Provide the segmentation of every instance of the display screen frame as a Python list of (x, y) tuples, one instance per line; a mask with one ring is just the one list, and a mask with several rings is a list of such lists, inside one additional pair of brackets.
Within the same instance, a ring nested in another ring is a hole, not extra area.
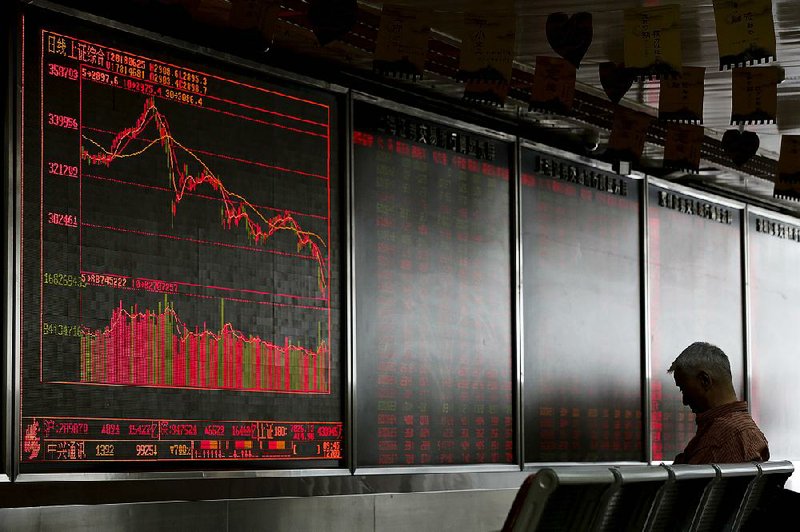
[[(105, 35), (110, 42), (122, 41), (140, 50), (145, 50), (155, 57), (164, 57), (242, 79), (250, 79), (267, 86), (292, 88), (321, 95), (331, 102), (329, 137), (329, 172), (336, 185), (329, 201), (336, 213), (336, 222), (331, 225), (332, 240), (336, 249), (332, 251), (337, 286), (330, 295), (335, 301), (329, 312), (335, 315), (338, 331), (331, 339), (338, 365), (332, 391), (338, 398), (339, 421), (343, 429), (341, 459), (292, 460), (282, 463), (270, 460), (230, 462), (200, 460), (182, 465), (171, 461), (126, 469), (120, 467), (75, 469), (21, 468), (22, 432), (20, 407), (22, 400), (21, 350), (18, 346), (23, 330), (21, 311), (22, 289), (18, 276), (22, 267), (21, 223), (22, 219), (22, 161), (11, 174), (8, 188), (17, 200), (8, 217), (14, 221), (13, 242), (8, 245), (9, 251), (15, 259), (13, 281), (8, 275), (7, 285), (14, 283), (13, 302), (9, 304), (9, 325), (16, 340), (13, 350), (9, 347), (8, 366), (13, 368), (13, 384), (6, 387), (11, 399), (7, 405), (9, 434), (3, 441), (8, 442), (9, 478), (25, 480), (70, 480), (164, 478), (193, 478), (199, 475), (226, 478), (261, 476), (333, 476), (350, 474), (348, 430), (350, 424), (347, 394), (350, 388), (346, 342), (346, 264), (343, 252), (346, 248), (344, 227), (346, 186), (346, 122), (345, 117), (347, 88), (282, 70), (231, 54), (158, 34), (76, 10), (48, 4), (44, 7), (36, 5), (26, 6), (19, 14), (15, 36), (15, 57), (17, 61), (13, 79), (18, 85), (22, 84), (25, 51), (22, 43), (32, 27), (54, 26), (61, 29), (74, 23), (98, 39)], [(16, 143), (8, 143), (15, 157), (23, 158), (22, 126), (12, 135)], [(12, 114), (21, 125), (24, 112), (24, 92), (20, 90)]]
[[(352, 445), (355, 469), (354, 474), (378, 474), (382, 473), (403, 474), (489, 471), (493, 472), (520, 471), (522, 466), (520, 413), (519, 406), (520, 388), (519, 369), (521, 361), (518, 327), (519, 320), (518, 215), (518, 144), (516, 136), (427, 109), (421, 106), (411, 106), (392, 99), (354, 90), (352, 94), (353, 109), (360, 104), (371, 105), (383, 111), (395, 113), (470, 135), (485, 137), (508, 146), (509, 156), (509, 270), (511, 276), (509, 280), (511, 349), (511, 390), (513, 458), (510, 463), (429, 464), (421, 465), (376, 465), (359, 462), (359, 451), (358, 436), (354, 437)], [(353, 313), (351, 320), (353, 344), (352, 349), (352, 361), (353, 382), (358, 383), (358, 320), (356, 316), (357, 284), (355, 279), (358, 274), (356, 265), (357, 241), (355, 233), (360, 229), (356, 222), (355, 193), (355, 168), (350, 171), (350, 189), (349, 222), (352, 233), (350, 237), (351, 248), (348, 252), (348, 259), (352, 263), (349, 296), (353, 303)], [(358, 418), (359, 388), (356, 384), (353, 391), (353, 430), (357, 435), (362, 424)], [(354, 146), (351, 142), (350, 165), (355, 166)]]
[[(759, 296), (754, 293), (761, 288), (757, 281), (769, 273), (761, 272), (754, 272), (755, 265), (764, 259), (756, 255), (754, 240), (765, 239), (768, 243), (766, 247), (785, 245), (790, 246), (800, 246), (800, 218), (786, 215), (748, 204), (745, 210), (746, 265), (748, 282), (746, 294), (747, 298), (748, 356), (746, 360), (746, 369), (747, 383), (745, 391), (753, 418), (764, 432), (768, 442), (779, 441), (779, 445), (771, 445), (771, 460), (789, 459), (800, 447), (791, 438), (782, 440), (790, 443), (780, 445), (781, 440), (777, 440), (771, 431), (771, 427), (786, 427), (788, 419), (780, 420), (780, 413), (795, 411), (791, 400), (781, 403), (780, 394), (770, 393), (770, 389), (766, 386), (769, 380), (760, 375), (765, 373), (762, 361), (753, 354), (763, 347), (757, 344), (757, 334), (752, 330), (758, 319), (753, 317), (759, 312)], [(776, 365), (784, 372), (788, 369), (786, 366)], [(763, 416), (762, 412), (773, 412), (772, 416)], [(779, 361), (777, 356), (773, 355), (773, 361)], [(785, 294), (779, 294), (785, 298)]]
[[(597, 176), (604, 176), (610, 180), (617, 179), (619, 183), (625, 182), (629, 188), (635, 187), (634, 193), (638, 200), (634, 202), (637, 214), (638, 278), (634, 283), (638, 292), (639, 378), (640, 393), (639, 402), (640, 418), (637, 423), (639, 427), (640, 460), (631, 459), (617, 460), (599, 459), (589, 463), (637, 464), (647, 463), (649, 456), (649, 411), (645, 399), (649, 394), (649, 381), (647, 368), (646, 323), (646, 300), (647, 296), (646, 273), (644, 268), (645, 238), (645, 223), (647, 188), (650, 177), (635, 171), (628, 174), (617, 172), (613, 164), (555, 148), (536, 142), (521, 140), (520, 145), (520, 203), (524, 206), (524, 190), (523, 175), (526, 171), (524, 150), (535, 156), (541, 155), (549, 159), (552, 165), (561, 165), (567, 172), (574, 171), (576, 179), (564, 178), (553, 168), (551, 175), (537, 176), (534, 178), (552, 181), (556, 187), (560, 183), (576, 188), (579, 196), (584, 189), (591, 193), (592, 186), (588, 183), (579, 183), (577, 177), (582, 172), (595, 172)], [(530, 362), (524, 360), (525, 350), (530, 348), (527, 344), (532, 340), (524, 334), (525, 326), (521, 324), (523, 377), (521, 400), (523, 435), (525, 446), (529, 445), (530, 432), (523, 429), (533, 422), (532, 406), (527, 403), (525, 389), (531, 379), (525, 379), (525, 364)], [(520, 255), (522, 263), (520, 270), (523, 280), (521, 294), (522, 319), (527, 323), (530, 318), (524, 317), (525, 291), (529, 291), (530, 280), (525, 280), (526, 254), (536, 253), (534, 249), (527, 249), (524, 232), (527, 225), (524, 220), (526, 213), (520, 207)], [(544, 464), (555, 464), (588, 463), (569, 460), (530, 460), (524, 447), (522, 451), (525, 456), (525, 467), (529, 469)], [(611, 203), (621, 196), (608, 193)], [(536, 223), (530, 220), (528, 224)]]
[[(228, 468), (202, 472), (203, 462), (198, 462), (195, 469), (116, 472), (76, 472), (20, 473), (21, 431), (20, 417), (21, 383), (19, 347), (22, 327), (20, 313), (21, 232), (20, 152), (21, 94), (14, 91), (20, 79), (22, 51), (16, 49), (20, 40), (10, 31), (8, 91), (5, 98), (8, 111), (4, 131), (8, 156), (4, 171), (5, 184), (3, 197), (8, 227), (4, 237), (4, 260), (8, 270), (4, 277), (5, 305), (3, 356), (0, 366), (0, 381), (5, 386), (0, 401), (0, 480), (114, 480), (216, 477), (214, 478), (379, 475), (407, 475), (441, 473), (515, 472), (534, 469), (548, 462), (525, 462), (525, 441), (524, 367), (522, 239), (521, 214), (521, 150), (529, 149), (613, 175), (612, 165), (502, 132), (503, 127), (488, 128), (477, 124), (490, 123), (477, 112), (474, 122), (464, 121), (470, 110), (443, 110), (421, 98), (417, 105), (404, 93), (405, 98), (376, 97), (372, 94), (273, 68), (260, 63), (78, 11), (37, 1), (22, 10), (26, 20), (74, 21), (98, 27), (98, 31), (119, 32), (124, 38), (165, 48), (164, 56), (191, 57), (194, 62), (211, 61), (220, 72), (228, 68), (253, 77), (262, 76), (272, 81), (282, 81), (329, 93), (337, 98), (338, 159), (335, 170), (339, 176), (338, 257), (340, 281), (340, 394), (345, 448), (342, 460), (337, 466), (316, 468), (272, 468), (264, 461), (263, 467)], [(356, 360), (358, 337), (356, 310), (355, 232), (360, 228), (355, 224), (352, 113), (355, 102), (362, 102), (478, 135), (486, 136), (511, 145), (509, 162), (511, 342), (512, 362), (512, 407), (514, 458), (511, 464), (479, 464), (412, 466), (369, 466), (358, 464), (358, 389)], [(646, 461), (652, 462), (652, 374), (663, 369), (651, 367), (651, 295), (648, 251), (651, 244), (647, 231), (650, 209), (660, 208), (651, 201), (650, 189), (654, 187), (739, 210), (741, 243), (743, 310), (744, 393), (750, 401), (751, 370), (750, 327), (753, 323), (748, 304), (748, 227), (751, 214), (781, 220), (783, 215), (708, 192), (637, 173), (628, 176), (644, 180), (639, 190), (642, 219), (641, 254), (642, 350), (642, 431)], [(785, 216), (787, 224), (800, 225), (800, 218)], [(617, 461), (600, 463), (642, 463)]]
[(14, 317), (17, 301), (17, 292), (16, 288), (18, 267), (16, 251), (18, 245), (16, 208), (19, 202), (14, 177), (17, 172), (17, 152), (15, 147), (17, 138), (17, 115), (15, 111), (18, 100), (15, 91), (17, 47), (16, 30), (16, 12), (12, 12), (12, 16), (3, 21), (6, 50), (4, 65), (5, 80), (2, 91), (2, 103), (4, 110), (3, 133), (4, 165), (2, 171), (3, 190), (2, 195), (4, 219), (3, 246), (3, 261), (6, 273), (3, 277), (3, 320), (0, 326), (3, 342), (0, 354), (0, 437), (0, 482), (10, 481), (13, 476), (13, 466), (11, 438), (13, 431), (13, 406), (14, 402), (12, 380), (14, 347), (17, 341)]
[[(682, 450), (679, 444), (665, 456), (663, 448), (656, 448), (654, 435), (658, 432), (653, 425), (657, 423), (664, 423), (654, 416), (654, 396), (658, 387), (666, 384), (669, 394), (675, 401), (671, 406), (683, 409), (678, 413), (688, 416), (695, 416), (680, 404), (680, 394), (676, 390), (671, 375), (666, 376), (666, 370), (671, 360), (679, 354), (680, 350), (663, 355), (660, 366), (654, 367), (653, 341), (655, 328), (653, 313), (654, 288), (652, 283), (654, 274), (650, 266), (653, 259), (651, 252), (654, 240), (650, 230), (650, 222), (654, 219), (653, 210), (664, 209), (673, 211), (682, 216), (701, 216), (684, 212), (690, 207), (683, 207), (677, 202), (678, 198), (692, 201), (692, 210), (698, 205), (710, 205), (712, 210), (702, 221), (711, 224), (719, 222), (711, 219), (714, 207), (720, 210), (728, 210), (732, 219), (730, 224), (737, 232), (736, 242), (738, 246), (739, 260), (737, 267), (740, 283), (730, 286), (740, 291), (739, 308), (741, 312), (739, 319), (742, 334), (738, 341), (741, 348), (741, 358), (737, 367), (732, 363), (734, 374), (734, 385), (741, 399), (748, 400), (749, 372), (750, 368), (748, 338), (746, 316), (746, 283), (749, 281), (746, 276), (746, 259), (747, 251), (745, 238), (746, 208), (745, 203), (708, 192), (699, 190), (658, 178), (649, 177), (646, 193), (647, 215), (645, 222), (647, 229), (646, 260), (645, 265), (648, 287), (647, 295), (648, 329), (648, 394), (645, 398), (650, 424), (646, 429), (649, 441), (649, 456), (653, 463), (671, 463), (674, 454)], [(675, 423), (673, 419), (670, 423), (667, 432), (674, 431), (676, 426), (685, 431), (686, 442), (694, 435), (694, 424), (687, 421)], [(658, 191), (667, 194), (666, 203), (676, 203), (670, 206), (659, 206)], [(733, 354), (723, 347), (728, 357), (732, 360)], [(737, 368), (742, 368), (737, 382)], [(710, 338), (695, 338), (700, 341)]]

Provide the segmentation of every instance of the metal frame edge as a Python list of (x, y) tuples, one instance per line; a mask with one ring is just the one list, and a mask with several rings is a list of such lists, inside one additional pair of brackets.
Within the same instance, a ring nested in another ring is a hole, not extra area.
[(649, 264), (650, 257), (649, 252), (649, 190), (650, 180), (649, 176), (644, 179), (641, 187), (640, 210), (640, 290), (641, 318), (640, 329), (641, 333), (642, 391), (642, 410), (644, 459), (646, 463), (653, 463), (652, 410), (652, 367), (650, 333), (651, 335), (650, 308), (651, 303), (649, 277), (650, 273)]

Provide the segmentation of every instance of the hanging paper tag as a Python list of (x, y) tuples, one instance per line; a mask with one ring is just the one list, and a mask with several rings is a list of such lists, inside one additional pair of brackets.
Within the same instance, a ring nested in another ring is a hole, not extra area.
[(714, 0), (713, 3), (720, 60), (720, 70), (729, 68), (776, 60), (776, 41), (771, 0)]
[(255, 29), (259, 28), (263, 17), (269, 2), (265, 0), (231, 0), (230, 21), (230, 25), (234, 28), (242, 30)]
[(358, 15), (358, 7), (357, 0), (305, 0), (308, 5), (306, 16), (319, 45), (324, 46), (336, 40), (342, 39), (355, 25)]
[(765, 67), (752, 67), (734, 68), (732, 76), (732, 107), (731, 124), (756, 124), (775, 123), (777, 112), (777, 84), (783, 79), (783, 71), (774, 65)]
[(192, 17), (196, 20), (205, 24), (220, 26), (228, 25), (230, 19), (232, 8), (232, 4), (226, 0), (200, 0), (196, 2), (187, 4), (189, 10)]
[(502, 107), (504, 106), (509, 90), (509, 84), (505, 83), (498, 83), (493, 81), (473, 80), (465, 82), (465, 88), (463, 97), (465, 100)]
[(608, 158), (615, 160), (637, 162), (640, 158), (643, 151), (648, 129), (653, 119), (651, 116), (625, 107), (617, 106), (614, 113), (612, 129), (606, 154)]
[(608, 61), (599, 64), (599, 76), (601, 84), (606, 94), (613, 103), (617, 104), (630, 89), (636, 77), (632, 71), (614, 62)]
[(556, 113), (565, 114), (572, 109), (574, 100), (576, 79), (576, 68), (570, 61), (561, 58), (544, 56), (537, 56), (536, 61), (533, 84), (529, 106), (529, 110), (537, 110)]
[(702, 144), (704, 139), (704, 127), (696, 125), (671, 123), (667, 125), (667, 131), (664, 152), (663, 166), (666, 168), (684, 170), (695, 172), (699, 171)]
[(267, 47), (273, 40), (277, 24), (280, 5), (274, 0), (231, 0), (230, 26), (238, 30), (255, 30), (266, 42)]
[(514, 56), (516, 17), (511, 10), (494, 10), (482, 12), (469, 12), (464, 14), (459, 70), (457, 78), (467, 82), (464, 98), (470, 100), (503, 105), (505, 101), (510, 83)]
[(633, 70), (639, 78), (662, 79), (679, 75), (682, 67), (682, 55), (680, 21), (680, 7), (677, 3), (669, 5), (626, 9), (624, 13), (624, 61), (625, 67)]
[(703, 119), (704, 78), (705, 67), (683, 67), (680, 75), (674, 78), (662, 80), (660, 84), (659, 105), (659, 120), (702, 124)]
[(737, 167), (741, 167), (751, 159), (757, 152), (760, 145), (760, 140), (757, 134), (754, 132), (735, 129), (731, 129), (724, 132), (721, 142), (723, 149)]
[(593, 26), (591, 13), (585, 12), (579, 12), (569, 16), (561, 11), (548, 15), (546, 23), (546, 37), (553, 50), (562, 57), (578, 68), (582, 59), (590, 46), (593, 36)]
[(800, 135), (783, 135), (781, 138), (780, 153), (778, 164), (778, 173), (773, 195), (780, 198), (800, 200)]
[(432, 15), (431, 10), (412, 8), (404, 6), (385, 4), (382, 11), (373, 62), (373, 69), (382, 74), (388, 74), (415, 79), (423, 75), (427, 55)]
[(268, 3), (263, 15), (259, 26), (259, 30), (262, 36), (266, 39), (270, 47), (274, 40), (278, 27), (279, 17), (281, 10), (280, 4), (277, 1), (273, 0)]

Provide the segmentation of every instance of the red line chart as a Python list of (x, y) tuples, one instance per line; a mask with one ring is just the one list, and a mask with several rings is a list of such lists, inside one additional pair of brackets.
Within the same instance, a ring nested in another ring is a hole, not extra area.
[[(115, 160), (139, 156), (154, 147), (160, 146), (166, 158), (169, 181), (174, 197), (171, 203), (172, 216), (176, 216), (178, 206), (187, 194), (194, 193), (200, 187), (209, 188), (219, 195), (222, 202), (221, 222), (228, 230), (243, 224), (250, 240), (256, 245), (265, 243), (278, 231), (290, 231), (296, 235), (298, 253), (305, 250), (317, 264), (317, 281), (320, 292), (325, 293), (327, 286), (327, 258), (323, 250), (326, 246), (325, 240), (319, 235), (303, 229), (288, 210), (268, 218), (242, 195), (228, 189), (223, 182), (196, 153), (182, 145), (171, 133), (168, 120), (158, 109), (154, 98), (148, 98), (141, 113), (133, 125), (117, 133), (107, 148), (85, 135), (81, 137), (97, 149), (94, 154), (82, 146), (81, 158), (88, 163), (110, 166)], [(132, 147), (132, 142), (140, 137), (152, 123), (157, 131), (158, 137), (145, 143), (144, 147)], [(194, 174), (189, 172), (187, 164), (180, 161), (179, 152), (198, 163), (200, 170)]]

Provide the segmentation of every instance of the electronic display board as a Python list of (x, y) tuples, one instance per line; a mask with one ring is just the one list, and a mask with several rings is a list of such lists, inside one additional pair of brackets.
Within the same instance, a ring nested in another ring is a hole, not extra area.
[(749, 212), (748, 223), (751, 344), (751, 410), (754, 418), (768, 440), (772, 459), (796, 459), (800, 454), (800, 444), (796, 436), (796, 427), (800, 426), (800, 412), (796, 407), (797, 377), (800, 365), (797, 355), (797, 347), (800, 343), (800, 279), (797, 274), (800, 261), (800, 220), (767, 216), (756, 212)]
[(682, 397), (672, 375), (667, 373), (672, 362), (687, 346), (696, 341), (704, 341), (719, 346), (729, 358), (737, 397), (741, 398), (744, 384), (742, 282), (741, 267), (741, 212), (738, 208), (653, 185), (649, 188), (648, 225), (649, 244), (648, 255), (651, 335), (651, 417), (653, 460), (673, 460), (695, 434), (694, 414), (682, 402)]
[(523, 275), (525, 462), (643, 460), (641, 313), (641, 290), (640, 197), (641, 181), (530, 149), (522, 150), (522, 191), (521, 195)]
[(354, 229), (356, 296), (356, 455), (357, 466), (510, 463), (514, 462), (512, 395), (513, 380), (509, 166), (511, 145), (497, 139), (357, 101), (354, 110)]
[(23, 42), (22, 245), (22, 279), (19, 456), (21, 472), (340, 466), (343, 451), (337, 160), (337, 108), (335, 95), (209, 59), (201, 64), (163, 45), (122, 33), (43, 15), (25, 18)]

